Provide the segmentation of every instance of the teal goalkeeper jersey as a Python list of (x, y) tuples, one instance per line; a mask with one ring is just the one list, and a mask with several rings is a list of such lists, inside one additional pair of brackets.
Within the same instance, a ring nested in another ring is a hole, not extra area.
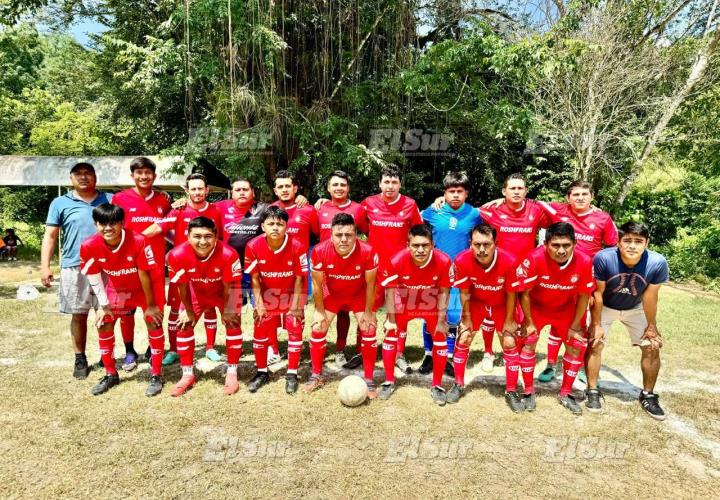
[(426, 223), (432, 226), (435, 246), (453, 259), (462, 251), (468, 248), (471, 230), (476, 225), (483, 221), (478, 210), (465, 202), (459, 209), (453, 210), (447, 202), (440, 210), (429, 207), (422, 211), (421, 216)]

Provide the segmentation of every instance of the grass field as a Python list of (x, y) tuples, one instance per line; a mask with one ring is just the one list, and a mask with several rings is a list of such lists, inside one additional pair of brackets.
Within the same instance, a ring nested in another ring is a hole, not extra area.
[[(3, 319), (0, 331), (0, 481), (3, 497), (223, 497), (258, 498), (289, 497), (321, 498), (518, 497), (712, 497), (720, 484), (720, 390), (716, 384), (720, 371), (720, 299), (667, 286), (661, 293), (659, 325), (665, 339), (658, 391), (669, 417), (659, 423), (644, 415), (635, 398), (640, 377), (638, 350), (631, 348), (626, 334), (617, 327), (611, 332), (601, 375), (607, 396), (604, 414), (574, 417), (555, 402), (556, 386), (541, 385), (537, 412), (513, 415), (502, 401), (503, 368), (497, 367), (491, 376), (479, 372), (477, 344), (471, 358), (469, 391), (459, 404), (436, 407), (429, 398), (429, 379), (414, 375), (403, 379), (391, 401), (374, 401), (355, 409), (342, 408), (334, 394), (341, 374), (326, 366), (334, 381), (313, 395), (285, 396), (283, 370), (273, 376), (273, 382), (254, 395), (243, 389), (233, 397), (223, 395), (221, 366), (200, 362), (202, 373), (195, 388), (182, 398), (170, 398), (168, 389), (152, 400), (143, 395), (147, 381), (147, 363), (131, 374), (121, 373), (122, 384), (99, 398), (88, 393), (100, 374), (94, 371), (86, 381), (74, 381), (67, 318), (53, 312), (56, 302), (52, 292), (43, 293), (38, 301), (24, 302), (14, 300), (17, 281), (40, 281), (37, 268), (7, 264), (0, 268), (0, 313)], [(252, 376), (248, 323), (246, 318), (246, 343), (239, 376), (246, 381)], [(409, 339), (408, 356), (416, 366), (421, 354), (419, 331), (414, 326)], [(90, 330), (89, 358), (97, 361), (96, 331)], [(169, 385), (181, 376), (177, 365), (164, 374)], [(300, 373), (304, 380), (309, 370), (306, 346)], [(198, 328), (198, 356), (202, 356), (204, 335)], [(143, 332), (136, 343), (139, 350), (147, 345)], [(380, 362), (375, 376), (380, 380)]]

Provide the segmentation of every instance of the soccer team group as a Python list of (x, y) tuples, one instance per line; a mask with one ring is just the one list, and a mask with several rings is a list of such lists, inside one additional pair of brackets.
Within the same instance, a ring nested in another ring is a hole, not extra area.
[[(63, 255), (59, 288), (60, 312), (72, 315), (71, 330), (75, 353), (75, 377), (86, 378), (90, 370), (85, 353), (89, 309), (94, 308), (102, 363), (106, 373), (90, 392), (98, 396), (121, 382), (114, 358), (115, 324), (119, 321), (126, 353), (122, 366), (128, 372), (137, 366), (138, 356), (133, 346), (135, 309), (143, 309), (149, 340), (150, 381), (145, 395), (156, 396), (163, 388), (162, 367), (179, 362), (183, 373), (170, 395), (183, 396), (194, 384), (195, 324), (203, 317), (207, 338), (205, 356), (215, 362), (222, 359), (215, 347), (218, 316), (226, 327), (225, 346), (227, 361), (224, 392), (230, 396), (240, 389), (237, 370), (243, 347), (241, 312), (248, 301), (254, 317), (252, 346), (257, 372), (246, 386), (254, 393), (270, 381), (268, 366), (280, 360), (279, 338), (287, 337), (286, 393), (298, 391), (304, 327), (308, 322), (311, 374), (301, 390), (311, 393), (326, 384), (323, 372), (329, 326), (336, 320), (336, 365), (349, 369), (362, 368), (370, 399), (389, 399), (396, 389), (395, 371), (413, 372), (404, 355), (409, 321), (422, 319), (425, 356), (418, 371), (432, 374), (431, 397), (436, 404), (457, 403), (465, 392), (465, 372), (473, 337), (480, 331), (484, 350), (480, 369), (491, 373), (494, 364), (493, 339), (498, 335), (506, 374), (505, 400), (512, 412), (535, 411), (536, 346), (541, 332), (548, 326), (547, 365), (537, 379), (548, 383), (561, 374), (558, 402), (576, 416), (583, 410), (571, 393), (576, 376), (586, 377), (585, 409), (601, 412), (603, 397), (597, 386), (602, 351), (612, 322), (620, 320), (641, 352), (643, 387), (638, 401), (648, 415), (661, 420), (665, 415), (654, 389), (660, 365), (661, 336), (656, 325), (658, 289), (668, 278), (667, 261), (659, 254), (648, 249), (649, 235), (645, 225), (629, 221), (618, 230), (609, 214), (594, 207), (591, 185), (579, 180), (568, 186), (565, 203), (528, 200), (526, 181), (517, 173), (505, 179), (501, 198), (476, 208), (466, 203), (470, 181), (464, 172), (450, 172), (444, 179), (445, 194), (421, 212), (413, 199), (401, 194), (401, 174), (394, 166), (382, 170), (378, 193), (359, 203), (350, 200), (350, 180), (345, 172), (335, 171), (326, 182), (329, 196), (310, 206), (289, 171), (278, 171), (272, 187), (278, 200), (270, 205), (257, 201), (252, 183), (243, 177), (232, 183), (231, 199), (208, 203), (209, 189), (203, 174), (192, 174), (186, 179), (186, 197), (173, 205), (166, 194), (153, 188), (156, 166), (145, 157), (133, 159), (129, 167), (135, 186), (113, 195), (96, 190), (96, 172), (90, 163), (74, 164), (69, 175), (74, 189), (51, 202), (42, 249), (42, 282), (48, 287), (53, 280), (50, 261), (61, 230)], [(347, 360), (345, 352), (351, 314), (357, 322), (356, 354)], [(380, 330), (385, 381), (378, 386), (373, 376)], [(384, 306), (386, 321), (378, 326), (376, 312)], [(312, 317), (304, 317), (308, 300), (315, 302)], [(443, 374), (455, 381), (447, 391), (442, 386)], [(166, 304), (169, 309), (167, 337), (163, 329)], [(172, 236), (175, 247), (166, 254), (165, 243)], [(311, 234), (319, 241), (311, 250)], [(166, 264), (170, 281), (166, 292)]]

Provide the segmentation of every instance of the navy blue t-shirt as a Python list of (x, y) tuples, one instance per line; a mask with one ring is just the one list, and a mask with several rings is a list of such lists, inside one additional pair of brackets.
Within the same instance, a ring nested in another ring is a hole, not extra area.
[(658, 285), (667, 282), (669, 278), (669, 270), (667, 260), (660, 254), (650, 250), (646, 250), (637, 265), (632, 268), (627, 267), (622, 261), (619, 250), (614, 247), (604, 249), (597, 253), (593, 260), (595, 279), (606, 283), (603, 295), (603, 302), (605, 306), (618, 310), (629, 310), (639, 305), (642, 301), (642, 295), (648, 285)]

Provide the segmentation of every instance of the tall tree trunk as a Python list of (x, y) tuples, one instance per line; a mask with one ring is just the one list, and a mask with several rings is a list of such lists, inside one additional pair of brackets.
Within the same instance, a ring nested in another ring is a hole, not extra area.
[(615, 211), (622, 205), (639, 174), (669, 122), (692, 89), (702, 78), (709, 61), (720, 42), (720, 30), (716, 30), (708, 42), (703, 45), (696, 57), (689, 74), (684, 84), (672, 97), (646, 141), (641, 154), (633, 163), (629, 173), (615, 201)]

